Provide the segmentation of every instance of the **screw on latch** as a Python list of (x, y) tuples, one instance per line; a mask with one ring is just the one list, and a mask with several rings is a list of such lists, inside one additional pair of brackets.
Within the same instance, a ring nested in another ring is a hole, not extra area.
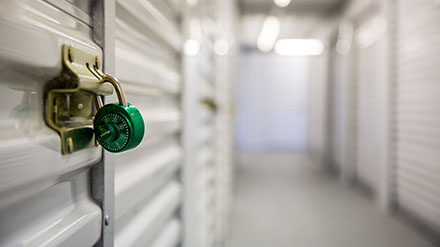
[(104, 223), (107, 227), (110, 223), (110, 219), (109, 215), (105, 215), (104, 218)]

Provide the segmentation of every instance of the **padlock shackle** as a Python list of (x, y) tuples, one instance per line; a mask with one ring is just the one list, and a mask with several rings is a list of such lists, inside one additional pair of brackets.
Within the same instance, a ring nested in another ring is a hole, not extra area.
[(125, 93), (124, 93), (122, 88), (117, 78), (104, 74), (103, 77), (103, 81), (111, 83), (114, 87), (115, 88), (119, 103), (120, 104), (126, 107), (128, 107), (128, 104), (125, 97)]

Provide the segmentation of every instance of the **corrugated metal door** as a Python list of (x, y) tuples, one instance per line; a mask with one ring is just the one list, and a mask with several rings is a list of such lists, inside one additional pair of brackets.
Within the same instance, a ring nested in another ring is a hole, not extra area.
[(398, 5), (397, 28), (397, 84), (395, 89), (396, 101), (395, 126), (397, 133), (396, 157), (397, 201), (399, 207), (418, 217), (440, 232), (440, 128), (440, 83), (440, 71), (438, 67), (440, 63), (440, 45), (439, 41), (440, 27), (440, 6), (438, 1), (432, 0), (413, 1), (409, 0), (399, 0)]
[(0, 6), (0, 100), (0, 117), (1, 121), (0, 140), (0, 246), (91, 246), (101, 237), (101, 209), (92, 198), (90, 189), (91, 185), (90, 167), (101, 158), (101, 148), (94, 148), (67, 155), (62, 155), (60, 139), (57, 133), (46, 126), (43, 116), (43, 88), (47, 82), (61, 73), (61, 44), (67, 44), (102, 57), (101, 49), (93, 42), (91, 6), (87, 1), (88, 8), (81, 9), (67, 2), (63, 3), (67, 10), (62, 10), (55, 5), (42, 1), (1, 1)]
[(357, 97), (357, 154), (356, 167), (358, 180), (363, 184), (374, 190), (380, 189), (377, 187), (380, 177), (381, 167), (385, 166), (386, 160), (386, 144), (384, 140), (385, 135), (386, 123), (385, 115), (387, 74), (384, 72), (387, 68), (384, 55), (384, 47), (382, 43), (384, 39), (385, 24), (383, 19), (376, 15), (369, 14), (369, 17), (363, 19), (359, 24), (355, 32), (355, 36), (358, 48)]
[(332, 128), (330, 131), (332, 135), (331, 142), (332, 148), (331, 157), (332, 161), (338, 169), (341, 177), (344, 181), (351, 179), (354, 173), (354, 164), (350, 162), (349, 155), (351, 156), (350, 150), (354, 150), (352, 137), (354, 121), (351, 121), (354, 106), (353, 101), (354, 97), (353, 92), (355, 81), (350, 80), (353, 73), (353, 64), (351, 61), (353, 58), (353, 34), (354, 28), (352, 22), (345, 19), (344, 18), (338, 28), (337, 39), (330, 51), (330, 71), (329, 71), (331, 83), (330, 94), (329, 114), (333, 114), (333, 123), (328, 126)]
[(308, 108), (308, 124), (309, 122), (308, 131), (308, 142), (309, 144), (308, 151), (317, 164), (323, 164), (326, 158), (325, 156), (328, 152), (326, 151), (327, 141), (327, 136), (326, 132), (327, 128), (326, 124), (328, 120), (327, 110), (328, 94), (328, 63), (329, 59), (327, 54), (310, 58), (310, 68), (315, 68), (314, 72), (310, 76), (310, 84), (308, 87), (308, 97), (309, 101)]
[(354, 40), (353, 36), (352, 46), (347, 58), (349, 65), (349, 76), (348, 74), (349, 81), (347, 87), (347, 127), (346, 136), (347, 134), (346, 143), (346, 156), (345, 154), (346, 162), (346, 173), (349, 180), (356, 178), (357, 146), (358, 132), (357, 124), (358, 114), (357, 100), (358, 88), (358, 44)]
[(182, 200), (182, 185), (179, 176), (182, 167), (183, 151), (180, 138), (182, 129), (182, 113), (181, 98), (182, 86), (180, 49), (181, 45), (179, 18), (181, 6), (175, 1), (116, 1), (116, 49), (115, 53), (116, 65), (116, 76), (120, 79), (127, 95), (128, 101), (139, 107), (145, 120), (146, 128), (146, 136), (142, 144), (134, 150), (116, 156), (115, 179), (115, 215), (116, 219), (115, 232), (115, 246), (177, 246), (181, 240), (182, 230), (182, 220), (178, 213)]
[(333, 46), (329, 53), (330, 58), (329, 69), (329, 102), (328, 107), (329, 113), (328, 136), (329, 134), (328, 142), (329, 160), (331, 167), (338, 170), (342, 170), (344, 137), (343, 135), (344, 125), (344, 110), (343, 106), (344, 102), (344, 84), (342, 61), (342, 57), (337, 53), (335, 45)]
[(231, 57), (217, 56), (216, 63), (217, 78), (216, 83), (216, 97), (218, 104), (218, 110), (215, 129), (215, 143), (216, 147), (215, 162), (215, 200), (214, 204), (215, 210), (215, 237), (213, 246), (225, 246), (225, 241), (228, 236), (230, 219), (231, 214), (230, 210), (232, 202), (233, 166), (233, 117), (230, 93), (230, 84), (233, 74), (231, 66)]
[(184, 246), (190, 247), (195, 246), (212, 246), (215, 239), (215, 178), (216, 174), (215, 165), (215, 135), (215, 118), (217, 107), (215, 100), (215, 92), (214, 56), (213, 49), (215, 40), (213, 35), (216, 31), (215, 16), (215, 1), (204, 1), (194, 5), (188, 6), (184, 25), (186, 29), (185, 37), (187, 41), (185, 43), (191, 42), (199, 45), (199, 51), (195, 52), (187, 51), (184, 61), (185, 81), (185, 115), (189, 117), (185, 118), (185, 149), (186, 155), (184, 179), (185, 183), (185, 203), (184, 207), (185, 227), (185, 233)]
[(206, 100), (213, 100), (214, 98), (213, 58), (211, 53), (207, 52), (197, 57), (188, 57), (185, 59), (187, 75), (186, 80), (189, 84), (187, 90), (192, 92), (186, 109), (193, 109), (185, 113), (192, 117), (187, 119), (187, 156), (185, 181), (187, 197), (185, 214), (186, 216), (186, 226), (188, 233), (185, 246), (211, 246), (214, 239), (213, 233), (214, 229), (214, 198), (215, 188), (214, 180), (215, 176), (214, 151), (214, 123), (215, 110), (208, 105)]
[[(218, 106), (215, 124), (215, 196), (214, 204), (215, 210), (214, 224), (215, 226), (214, 233), (214, 241), (212, 246), (226, 246), (226, 242), (229, 232), (229, 227), (231, 219), (231, 214), (233, 174), (233, 128), (234, 118), (231, 93), (235, 75), (234, 73), (236, 66), (235, 61), (238, 50), (237, 44), (234, 37), (238, 29), (235, 26), (238, 20), (237, 6), (235, 0), (218, 0), (216, 3), (216, 9), (222, 9), (225, 11), (217, 11), (216, 22), (219, 29), (216, 33), (216, 41), (214, 45), (217, 49), (215, 57), (215, 99)], [(219, 44), (224, 44), (223, 50), (219, 49)]]

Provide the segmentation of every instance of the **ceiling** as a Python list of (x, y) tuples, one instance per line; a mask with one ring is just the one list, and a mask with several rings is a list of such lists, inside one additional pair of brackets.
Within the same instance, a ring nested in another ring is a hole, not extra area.
[(240, 10), (242, 14), (251, 14), (260, 13), (264, 12), (281, 10), (290, 14), (298, 13), (302, 13), (323, 14), (330, 12), (342, 4), (346, 0), (292, 0), (288, 7), (283, 8), (279, 8), (274, 4), (273, 0), (239, 0), (239, 4)]
[(277, 7), (272, 0), (239, 0), (239, 5), (241, 16), (241, 44), (247, 47), (255, 47), (258, 35), (261, 29), (262, 24), (265, 18), (269, 15), (273, 15), (278, 17), (281, 23), (281, 28), (279, 38), (319, 38), (319, 33), (323, 30), (328, 29), (333, 19), (339, 14), (347, 0), (292, 0), (289, 6), (282, 8)]

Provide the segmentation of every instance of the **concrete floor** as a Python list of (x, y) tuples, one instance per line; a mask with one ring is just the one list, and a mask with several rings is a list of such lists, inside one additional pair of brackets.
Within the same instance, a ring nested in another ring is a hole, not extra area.
[(267, 246), (274, 247), (296, 246), (301, 247), (415, 247), (434, 246), (425, 240), (412, 226), (377, 209), (370, 200), (357, 191), (342, 184), (334, 177), (330, 176), (314, 165), (304, 155), (276, 154), (240, 155), (231, 237), (228, 243), (229, 247)]

